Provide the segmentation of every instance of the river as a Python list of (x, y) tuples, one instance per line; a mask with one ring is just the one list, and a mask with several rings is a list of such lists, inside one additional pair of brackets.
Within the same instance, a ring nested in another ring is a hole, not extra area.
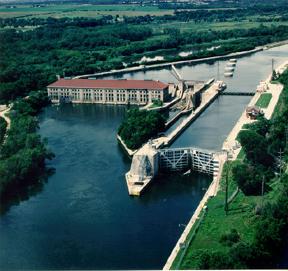
[[(188, 222), (211, 181), (210, 177), (195, 173), (189, 176), (168, 175), (159, 177), (141, 198), (129, 198), (124, 175), (130, 167), (130, 161), (119, 146), (116, 140), (117, 129), (125, 113), (125, 107), (119, 106), (91, 105), (49, 106), (40, 116), (40, 134), (48, 139), (49, 146), (57, 156), (48, 166), (55, 168), (55, 172), (44, 185), (41, 192), (27, 197), (17, 205), (13, 205), (0, 217), (0, 269), (160, 269), (164, 264), (181, 233), (184, 225)], [(251, 97), (236, 97), (222, 96), (174, 142), (172, 146), (188, 146), (192, 145), (212, 149), (219, 149), (230, 130)], [(271, 69), (271, 57), (275, 59), (276, 65), (288, 55), (288, 46), (282, 46), (239, 59), (234, 78), (226, 80), (229, 91), (253, 91), (261, 79), (267, 77)], [(178, 67), (184, 78), (206, 80), (217, 75), (217, 63)], [(173, 81), (169, 70), (163, 69), (123, 75), (128, 78), (157, 79), (164, 81)], [(219, 70), (223, 73), (225, 61), (219, 61)]]

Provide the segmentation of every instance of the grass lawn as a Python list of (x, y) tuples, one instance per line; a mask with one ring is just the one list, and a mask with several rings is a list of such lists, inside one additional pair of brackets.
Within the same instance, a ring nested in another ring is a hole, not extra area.
[(269, 104), (272, 97), (272, 94), (270, 93), (262, 93), (260, 97), (256, 103), (256, 105), (262, 108), (267, 108)]
[(237, 157), (237, 160), (243, 161), (245, 157), (245, 153), (243, 149), (242, 147)]
[[(225, 189), (225, 179), (222, 178), (219, 192), (216, 197), (209, 199), (207, 204), (208, 210), (200, 224), (198, 229), (186, 251), (182, 261), (179, 254), (172, 265), (172, 269), (178, 268), (181, 269), (191, 269), (196, 268), (200, 256), (202, 252), (209, 249), (211, 251), (228, 251), (229, 247), (220, 242), (220, 237), (224, 234), (228, 233), (231, 229), (236, 229), (239, 234), (241, 239), (247, 242), (252, 242), (254, 234), (253, 226), (255, 222), (254, 208), (257, 203), (261, 201), (260, 197), (251, 196), (247, 197), (240, 191), (234, 199), (229, 205), (229, 210), (227, 216), (224, 211)], [(230, 173), (229, 175), (228, 198), (233, 194), (237, 187)], [(227, 172), (227, 165), (225, 165), (223, 173)], [(238, 163), (236, 160), (232, 165)], [(195, 231), (194, 226), (191, 232)]]

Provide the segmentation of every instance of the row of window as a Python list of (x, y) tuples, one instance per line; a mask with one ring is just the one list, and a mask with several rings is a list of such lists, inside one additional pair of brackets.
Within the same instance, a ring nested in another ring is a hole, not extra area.
[(114, 92), (119, 93), (127, 93), (125, 92), (132, 93), (136, 93), (145, 94), (149, 92), (153, 95), (157, 95), (161, 93), (163, 91), (161, 90), (146, 90), (132, 89), (128, 90), (120, 89), (73, 89), (69, 89), (53, 88), (49, 88), (49, 91), (50, 93), (54, 93), (60, 91), (61, 93), (64, 92), (69, 92), (76, 93), (81, 92), (85, 93), (90, 93), (94, 91), (94, 93), (99, 93), (103, 92), (114, 93)]
[(79, 101), (81, 100), (81, 94), (83, 101), (97, 101), (101, 102), (105, 97), (104, 101), (113, 102), (123, 102), (127, 101), (134, 102), (147, 103), (149, 99), (149, 95), (151, 100), (158, 99), (162, 100), (161, 91), (152, 91), (148, 93), (147, 91), (138, 91), (134, 90), (132, 91), (118, 90), (117, 93), (113, 92), (113, 89), (103, 93), (102, 90), (94, 90), (94, 93), (89, 90), (85, 89), (80, 92), (78, 89), (71, 89), (73, 90), (65, 89), (49, 89), (49, 95), (53, 100), (57, 100), (61, 97), (68, 97), (72, 100)]

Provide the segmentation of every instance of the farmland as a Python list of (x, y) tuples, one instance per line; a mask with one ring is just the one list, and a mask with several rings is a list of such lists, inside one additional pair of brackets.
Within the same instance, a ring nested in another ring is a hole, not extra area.
[(148, 14), (151, 16), (161, 16), (173, 13), (173, 10), (169, 9), (168, 10), (160, 9), (155, 6), (117, 5), (103, 5), (81, 4), (43, 4), (39, 5), (14, 5), (10, 7), (8, 6), (0, 6), (0, 17), (3, 18), (45, 18), (49, 17), (56, 18), (70, 17), (71, 18), (78, 17), (82, 17), (99, 18), (106, 15), (119, 16), (119, 17), (128, 16), (144, 16)]

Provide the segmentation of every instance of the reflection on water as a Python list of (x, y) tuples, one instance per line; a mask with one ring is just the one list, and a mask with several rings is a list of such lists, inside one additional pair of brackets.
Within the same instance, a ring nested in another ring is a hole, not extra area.
[(50, 176), (54, 173), (54, 169), (48, 167), (39, 179), (35, 179), (25, 180), (25, 183), (18, 183), (13, 185), (8, 188), (5, 194), (1, 196), (0, 203), (0, 215), (2, 215), (8, 211), (13, 205), (18, 205), (23, 201), (25, 201), (41, 192), (42, 192), (44, 186), (47, 182), (49, 177)]

